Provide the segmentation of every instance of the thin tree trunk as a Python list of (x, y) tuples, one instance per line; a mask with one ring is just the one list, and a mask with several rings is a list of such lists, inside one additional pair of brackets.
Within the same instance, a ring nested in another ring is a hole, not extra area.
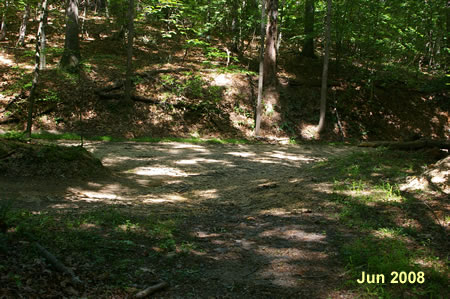
[(25, 38), (27, 25), (29, 17), (30, 10), (30, 6), (31, 5), (27, 4), (24, 9), (24, 13), (21, 26), (20, 28), (18, 42), (17, 40), (16, 46), (19, 47), (23, 47)]
[(67, 19), (66, 22), (66, 30), (64, 50), (62, 58), (60, 63), (62, 68), (68, 68), (74, 70), (78, 68), (81, 58), (79, 44), (79, 27), (78, 0), (66, 0), (67, 7), (66, 10)]
[(127, 68), (126, 72), (125, 91), (125, 99), (127, 103), (132, 103), (131, 97), (131, 93), (132, 85), (131, 79), (133, 72), (132, 60), (133, 54), (133, 49), (134, 27), (134, 0), (129, 0), (128, 19), (128, 35), (127, 58)]
[(44, 11), (43, 25), (43, 29), (41, 35), (41, 43), (40, 62), (40, 70), (45, 70), (46, 68), (46, 34), (45, 29), (47, 25), (48, 14), (48, 10), (47, 7)]
[(276, 50), (277, 54), (278, 54), (282, 39), (282, 29), (284, 13), (285, 3), (286, 0), (283, 0), (281, 4), (280, 14), (280, 19), (278, 27), (278, 33), (276, 46)]
[(105, 14), (108, 24), (109, 22), (110, 14), (109, 10), (108, 1), (105, 1)]
[(9, 2), (7, 0), (5, 3), (5, 8), (3, 13), (1, 25), (0, 32), (0, 41), (4, 40), (6, 36), (6, 23), (8, 7)]
[(306, 38), (305, 36), (304, 46), (302, 51), (302, 55), (306, 57), (308, 57), (315, 58), (314, 49), (314, 14), (315, 10), (314, 1), (316, 0), (306, 0), (305, 5), (305, 27), (304, 31)]
[(35, 93), (39, 79), (39, 73), (40, 75), (39, 67), (40, 63), (41, 43), (41, 33), (45, 30), (44, 25), (44, 19), (47, 8), (47, 0), (43, 0), (41, 7), (42, 7), (40, 15), (38, 30), (36, 38), (35, 55), (35, 63), (34, 74), (30, 94), (28, 100), (28, 114), (26, 132), (27, 138), (31, 138), (32, 125)]
[(276, 83), (276, 75), (277, 71), (276, 69), (277, 61), (276, 40), (278, 35), (277, 32), (278, 6), (278, 0), (267, 0), (267, 5), (268, 23), (266, 27), (265, 51), (264, 60), (264, 82), (265, 86), (274, 86)]
[(83, 15), (81, 25), (81, 35), (86, 37), (88, 36), (85, 24), (86, 20), (88, 4), (88, 0), (84, 0), (83, 11)]
[(326, 30), (325, 35), (325, 51), (323, 67), (322, 80), (321, 92), (320, 107), (320, 118), (318, 128), (318, 134), (322, 132), (325, 126), (326, 106), (327, 85), (329, 54), (330, 43), (331, 35), (330, 37), (331, 27), (331, 10), (332, 0), (327, 0)]
[(257, 137), (259, 136), (261, 120), (262, 105), (263, 91), (264, 57), (264, 50), (265, 28), (265, 0), (261, 0), (261, 28), (260, 35), (261, 41), (260, 39), (259, 68), (258, 94), (256, 112), (255, 136)]
[(232, 11), (232, 22), (231, 26), (232, 32), (232, 51), (235, 53), (239, 53), (239, 47), (240, 43), (239, 36), (240, 25), (239, 18), (239, 14), (238, 10), (239, 8), (239, 4), (238, 0), (233, 0), (231, 9)]

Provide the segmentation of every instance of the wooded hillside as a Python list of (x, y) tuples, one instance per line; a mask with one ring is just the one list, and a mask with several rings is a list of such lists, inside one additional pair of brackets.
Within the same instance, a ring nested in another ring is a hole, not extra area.
[[(256, 135), (286, 137), (301, 139), (411, 140), (424, 137), (441, 139), (449, 136), (449, 102), (446, 71), (449, 64), (448, 31), (450, 19), (447, 1), (329, 1), (329, 23), (326, 1), (286, 1), (266, 0), (263, 8), (260, 1), (217, 0), (213, 1), (100, 0), (66, 1), (6, 0), (0, 4), (1, 25), (0, 96), (0, 123), (3, 129), (21, 131), (25, 128), (63, 133), (68, 132), (86, 135), (126, 137), (197, 136), (251, 137), (255, 134), (256, 116), (261, 114), (261, 130)], [(329, 55), (325, 55), (325, 44), (329, 44)], [(317, 127), (320, 114), (323, 130)]]

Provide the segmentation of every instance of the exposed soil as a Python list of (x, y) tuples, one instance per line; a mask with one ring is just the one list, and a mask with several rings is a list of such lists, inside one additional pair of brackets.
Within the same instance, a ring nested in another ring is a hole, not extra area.
[(333, 207), (322, 198), (331, 191), (330, 185), (312, 176), (309, 171), (314, 164), (326, 158), (347, 154), (362, 149), (350, 147), (320, 146), (226, 145), (199, 145), (176, 143), (155, 144), (133, 143), (109, 143), (93, 142), (86, 146), (114, 175), (93, 181), (65, 180), (44, 181), (40, 180), (1, 178), (1, 192), (6, 198), (15, 198), (15, 204), (40, 211), (51, 209), (90, 209), (96, 206), (113, 205), (133, 210), (134, 213), (156, 213), (160, 215), (183, 215), (183, 232), (185, 238), (194, 239), (198, 247), (187, 256), (176, 256), (176, 269), (197, 267), (200, 271), (198, 279), (186, 281), (171, 281), (171, 287), (157, 295), (164, 297), (236, 297), (249, 296), (257, 298), (270, 297), (353, 297), (340, 288), (345, 281), (345, 271), (337, 258), (337, 244), (350, 236), (334, 217)]

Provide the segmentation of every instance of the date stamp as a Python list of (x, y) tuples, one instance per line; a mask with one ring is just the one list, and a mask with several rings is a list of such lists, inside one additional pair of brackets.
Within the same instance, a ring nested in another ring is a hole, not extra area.
[[(408, 272), (402, 271), (401, 272), (393, 271), (390, 275), (390, 279), (389, 284), (412, 284), (416, 283), (423, 284), (425, 281), (425, 275), (423, 271), (416, 272), (412, 271)], [(362, 270), (361, 278), (356, 280), (360, 284), (366, 283), (371, 284), (384, 284), (386, 279), (384, 274), (372, 274), (366, 273)]]

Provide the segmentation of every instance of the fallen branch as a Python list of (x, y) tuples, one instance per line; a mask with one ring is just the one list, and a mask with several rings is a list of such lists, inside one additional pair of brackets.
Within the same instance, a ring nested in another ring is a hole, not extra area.
[(161, 282), (157, 284), (156, 284), (145, 289), (139, 292), (135, 295), (135, 298), (144, 298), (168, 286), (169, 285), (165, 282)]
[(38, 243), (36, 241), (35, 246), (44, 257), (59, 271), (70, 276), (72, 281), (75, 285), (79, 285), (84, 283), (76, 276), (72, 270), (64, 266), (57, 258)]
[(370, 147), (374, 148), (379, 147), (386, 147), (391, 149), (406, 150), (416, 150), (424, 148), (433, 148), (450, 149), (450, 141), (438, 140), (416, 140), (418, 141), (401, 142), (389, 141), (367, 142), (363, 142), (358, 145), (360, 147)]

